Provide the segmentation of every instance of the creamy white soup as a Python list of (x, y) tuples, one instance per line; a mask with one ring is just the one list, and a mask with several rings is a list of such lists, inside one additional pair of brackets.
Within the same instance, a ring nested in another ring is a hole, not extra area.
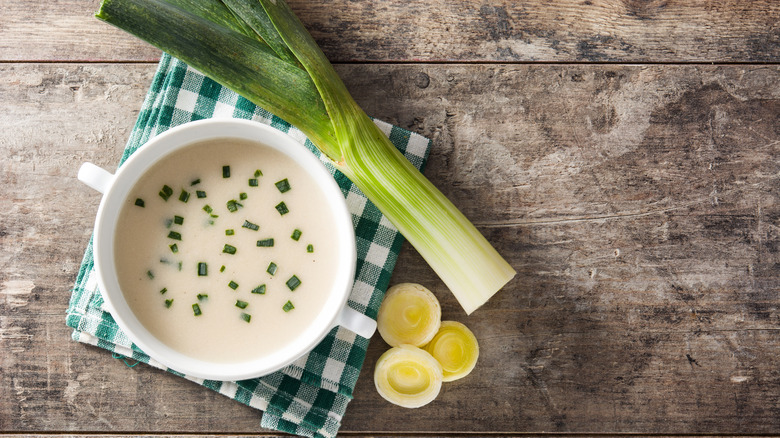
[(319, 187), (300, 166), (284, 154), (255, 142), (235, 139), (222, 139), (193, 144), (162, 159), (140, 179), (122, 209), (115, 236), (115, 259), (120, 287), (133, 312), (150, 332), (165, 344), (191, 357), (218, 362), (231, 362), (255, 359), (276, 351), (301, 334), (317, 315), (333, 289), (337, 246), (333, 232), (335, 226)]

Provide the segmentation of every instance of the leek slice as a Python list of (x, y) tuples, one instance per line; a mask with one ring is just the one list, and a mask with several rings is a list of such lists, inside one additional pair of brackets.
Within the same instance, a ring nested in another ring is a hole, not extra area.
[(399, 406), (410, 408), (415, 408), (423, 406), (429, 403), (437, 397), (441, 389), (443, 378), (442, 368), (438, 361), (426, 351), (414, 346), (405, 344), (390, 349), (379, 358), (376, 364), (374, 376), (374, 383), (379, 394), (388, 401)]
[(466, 326), (459, 322), (453, 321), (443, 321), (439, 330), (430, 343), (424, 347), (443, 367), (443, 382), (450, 382), (466, 376), (473, 370), (477, 362), (479, 354), (479, 347), (476, 337)]
[(430, 342), (439, 330), (441, 322), (441, 307), (436, 297), (426, 288), (418, 284), (410, 283), (402, 283), (389, 288), (377, 315), (377, 327), (380, 334), (387, 344), (396, 347), (406, 343), (420, 348)]

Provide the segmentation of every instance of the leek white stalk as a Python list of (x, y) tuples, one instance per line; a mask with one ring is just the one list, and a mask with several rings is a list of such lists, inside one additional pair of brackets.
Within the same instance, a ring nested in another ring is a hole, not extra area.
[(103, 0), (98, 17), (147, 41), (181, 59), (215, 80), (295, 125), (331, 160), (337, 168), (355, 183), (411, 243), (451, 290), (467, 313), (472, 313), (517, 274), (460, 211), (404, 157), (353, 100), (343, 83), (308, 32), (283, 0), (259, 0), (262, 8), (257, 7), (257, 0), (163, 0)]

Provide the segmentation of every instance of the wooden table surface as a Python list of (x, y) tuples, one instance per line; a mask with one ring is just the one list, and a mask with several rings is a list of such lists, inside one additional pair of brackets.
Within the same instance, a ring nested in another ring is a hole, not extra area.
[[(391, 282), (422, 282), (441, 299), (444, 318), (466, 322), (481, 342), (481, 359), (470, 377), (445, 386), (438, 400), (419, 410), (400, 409), (382, 400), (373, 388), (372, 367), (387, 345), (375, 335), (342, 428), (343, 435), (453, 435), (471, 433), (762, 434), (780, 430), (780, 2), (765, 0), (573, 0), (516, 2), (511, 0), (296, 0), (289, 2), (332, 61), (357, 100), (370, 115), (430, 137), (434, 142), (426, 175), (465, 213), (518, 271), (518, 276), (469, 318), (412, 247), (405, 244)], [(0, 434), (275, 434), (259, 427), (259, 412), (172, 375), (143, 366), (130, 369), (103, 350), (73, 342), (63, 316), (92, 227), (100, 196), (75, 180), (78, 166), (86, 160), (114, 170), (155, 70), (159, 51), (91, 17), (98, 0), (1, 0), (0, 11)]]

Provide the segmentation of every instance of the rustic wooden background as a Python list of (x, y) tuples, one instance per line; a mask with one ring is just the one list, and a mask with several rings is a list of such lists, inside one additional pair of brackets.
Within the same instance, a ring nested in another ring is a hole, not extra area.
[[(405, 245), (392, 280), (424, 283), (441, 299), (445, 319), (458, 319), (472, 328), (481, 343), (481, 360), (471, 377), (446, 385), (435, 403), (410, 411), (385, 403), (373, 389), (372, 366), (387, 346), (376, 335), (342, 429), (344, 435), (501, 433), (756, 434), (780, 432), (780, 2), (768, 0), (574, 0), (517, 2), (510, 0), (292, 0), (290, 4), (321, 45), (367, 113), (432, 138), (434, 144), (426, 175), (462, 209), (518, 271), (518, 276), (487, 305), (468, 318), (414, 249)], [(0, 434), (126, 433), (261, 434), (258, 412), (166, 373), (142, 366), (131, 369), (102, 350), (72, 342), (63, 315), (90, 232), (100, 197), (75, 180), (77, 169), (84, 160), (114, 169), (155, 69), (159, 51), (92, 18), (98, 0), (0, 1)]]

